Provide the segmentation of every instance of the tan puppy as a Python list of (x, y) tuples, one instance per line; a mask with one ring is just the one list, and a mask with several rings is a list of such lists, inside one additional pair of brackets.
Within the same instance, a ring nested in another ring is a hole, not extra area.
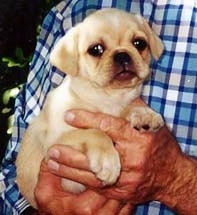
[[(112, 140), (101, 131), (93, 129), (86, 130), (73, 128), (64, 122), (64, 114), (66, 110), (74, 108), (80, 108), (92, 111), (97, 111), (123, 117), (131, 121), (131, 125), (136, 127), (140, 130), (146, 129), (154, 131), (161, 127), (163, 123), (162, 117), (147, 107), (136, 107), (130, 105), (132, 101), (140, 95), (143, 81), (149, 77), (150, 73), (149, 66), (151, 55), (157, 60), (160, 56), (163, 50), (163, 46), (160, 40), (152, 31), (145, 20), (140, 15), (134, 15), (115, 9), (103, 9), (89, 16), (81, 23), (72, 28), (57, 44), (52, 52), (50, 57), (52, 64), (68, 75), (63, 83), (48, 95), (42, 111), (29, 126), (25, 133), (17, 160), (17, 182), (22, 193), (32, 206), (36, 207), (36, 203), (34, 197), (34, 189), (36, 185), (41, 161), (46, 157), (47, 151), (54, 143), (61, 143), (73, 147), (85, 153), (89, 160), (90, 168), (98, 178), (108, 185), (115, 183), (120, 173), (121, 166), (119, 156), (114, 147)], [(86, 189), (83, 185), (63, 179), (62, 182), (63, 189), (77, 193)]]

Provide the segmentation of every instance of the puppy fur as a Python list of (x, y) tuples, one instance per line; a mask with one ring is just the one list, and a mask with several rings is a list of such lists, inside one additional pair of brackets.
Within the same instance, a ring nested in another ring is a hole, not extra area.
[[(79, 150), (86, 154), (89, 160), (90, 168), (98, 178), (108, 185), (115, 183), (120, 173), (121, 166), (119, 156), (114, 146), (112, 141), (107, 135), (100, 131), (95, 129), (76, 129), (66, 124), (64, 120), (64, 114), (67, 109), (78, 108), (96, 112), (102, 112), (116, 116), (123, 117), (130, 121), (132, 126), (137, 127), (141, 132), (145, 128), (153, 132), (163, 126), (163, 121), (160, 115), (151, 110), (150, 108), (131, 105), (132, 101), (140, 96), (142, 85), (145, 80), (149, 77), (150, 73), (149, 65), (152, 56), (155, 60), (158, 60), (163, 50), (163, 45), (159, 38), (151, 29), (147, 23), (141, 16), (127, 13), (117, 9), (102, 9), (88, 16), (85, 20), (69, 30), (56, 44), (50, 56), (51, 63), (67, 75), (63, 83), (54, 90), (48, 94), (46, 101), (42, 110), (29, 126), (24, 135), (17, 159), (17, 182), (22, 193), (32, 206), (36, 208), (37, 206), (34, 196), (34, 191), (37, 181), (41, 162), (47, 155), (47, 151), (53, 144), (58, 143), (70, 146)], [(63, 179), (62, 184), (63, 189), (75, 193), (81, 192), (85, 189), (84, 185), (78, 183)]]

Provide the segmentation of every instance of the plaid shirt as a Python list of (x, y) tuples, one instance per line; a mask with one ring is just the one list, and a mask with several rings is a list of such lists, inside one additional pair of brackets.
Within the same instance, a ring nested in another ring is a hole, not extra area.
[[(62, 2), (51, 10), (44, 20), (41, 33), (38, 41), (27, 82), (23, 89), (16, 99), (15, 120), (12, 138), (10, 140), (6, 155), (2, 164), (2, 171), (0, 174), (0, 214), (5, 215), (20, 214), (28, 205), (27, 201), (23, 198), (18, 189), (16, 182), (16, 172), (15, 161), (20, 144), (23, 132), (32, 118), (38, 115), (48, 92), (62, 82), (64, 75), (49, 64), (49, 54), (52, 48), (59, 38), (63, 36), (68, 29), (76, 23), (82, 20), (88, 14), (103, 7), (114, 7), (141, 14), (146, 18), (163, 41), (165, 45), (165, 50), (163, 55), (158, 62), (152, 61), (151, 67), (153, 71), (151, 79), (145, 86), (143, 92), (143, 97), (151, 107), (163, 115), (169, 127), (176, 137), (178, 142), (185, 153), (189, 155), (197, 158), (197, 55), (197, 3), (193, 0), (148, 0), (144, 1), (132, 0), (67, 0)], [(136, 215), (169, 215), (174, 213), (171, 210), (158, 202), (154, 201), (137, 207)]]

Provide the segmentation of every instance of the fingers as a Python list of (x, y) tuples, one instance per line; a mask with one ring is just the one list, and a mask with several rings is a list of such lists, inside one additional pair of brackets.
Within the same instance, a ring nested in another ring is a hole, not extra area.
[[(60, 145), (56, 145), (49, 149), (48, 154), (49, 159), (47, 162), (48, 167), (51, 172), (61, 177), (73, 180), (74, 181), (78, 182), (87, 186), (96, 187), (101, 187), (103, 186), (101, 181), (97, 180), (95, 176), (92, 172), (89, 171), (89, 165), (86, 156), (80, 152), (69, 147), (64, 146)], [(73, 154), (75, 156), (70, 156)]]
[(71, 125), (75, 127), (84, 128), (92, 128), (99, 129), (103, 131), (109, 135), (112, 139), (116, 139), (116, 141), (120, 138), (120, 134), (121, 134), (121, 138), (127, 138), (132, 135), (134, 135), (138, 132), (130, 126), (130, 122), (124, 119), (101, 113), (95, 113), (83, 110), (75, 109), (76, 110), (71, 110), (66, 112), (65, 117), (66, 122)]
[[(49, 149), (47, 154), (49, 160), (51, 159), (58, 162), (58, 163), (68, 165), (66, 166), (72, 167), (76, 167), (76, 165), (78, 169), (87, 170), (89, 170), (89, 164), (86, 156), (82, 153), (70, 147), (62, 145), (54, 145)], [(74, 156), (71, 156), (72, 155)]]
[[(76, 110), (71, 110), (66, 112), (65, 117), (66, 122), (70, 123), (71, 125), (75, 125), (76, 127), (91, 128), (94, 126), (94, 128), (100, 129), (106, 131), (108, 130), (109, 126), (115, 125), (114, 124), (114, 117), (111, 116), (106, 114), (100, 113), (95, 113), (83, 110), (74, 109)], [(125, 121), (120, 119), (119, 121), (115, 123), (117, 128), (118, 128), (125, 124)]]
[[(115, 130), (120, 129), (126, 125), (130, 125), (128, 121), (123, 119), (123, 118), (114, 117), (110, 115), (98, 112), (96, 113), (91, 112), (80, 109), (75, 109), (71, 110), (70, 110), (65, 113), (65, 121), (71, 125), (81, 128), (94, 128), (103, 130), (105, 132), (109, 132), (113, 129)], [(144, 101), (140, 98), (137, 98), (130, 104), (133, 105), (147, 106)]]
[(75, 181), (87, 186), (92, 187), (103, 187), (102, 182), (96, 179), (95, 175), (93, 173), (86, 171), (73, 168), (68, 167), (64, 165), (59, 165), (59, 169), (55, 171), (53, 170), (51, 171), (55, 174), (61, 177)]

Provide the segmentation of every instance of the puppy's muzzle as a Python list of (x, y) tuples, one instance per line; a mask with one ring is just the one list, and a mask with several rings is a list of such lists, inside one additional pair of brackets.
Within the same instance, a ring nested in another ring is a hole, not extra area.
[(125, 81), (130, 80), (137, 75), (135, 70), (131, 56), (126, 52), (124, 51), (116, 53), (115, 53), (113, 57), (115, 68), (116, 68), (114, 72), (114, 79), (118, 80), (119, 81)]

